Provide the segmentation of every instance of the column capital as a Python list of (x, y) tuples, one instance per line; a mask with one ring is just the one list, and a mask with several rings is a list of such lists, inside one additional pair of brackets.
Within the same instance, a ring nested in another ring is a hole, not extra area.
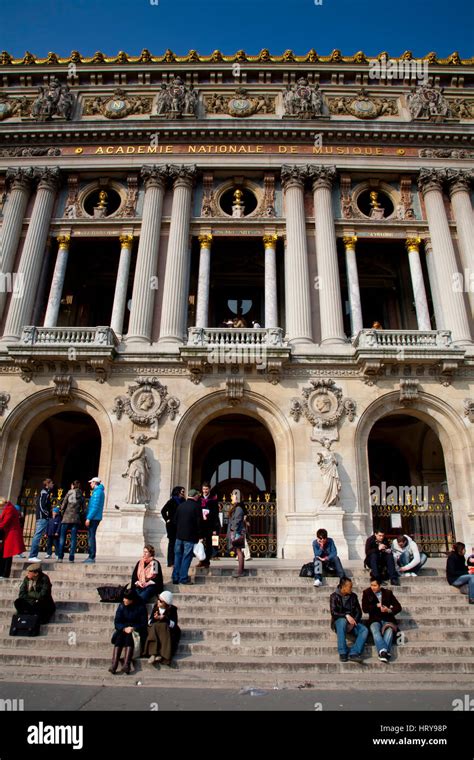
[(459, 191), (469, 192), (474, 176), (472, 172), (467, 170), (448, 168), (446, 174), (450, 196)]
[(8, 168), (6, 172), (6, 180), (10, 185), (12, 190), (17, 189), (26, 190), (30, 190), (34, 176), (34, 170), (30, 167), (25, 168)]
[(357, 236), (353, 235), (355, 236), (344, 236), (343, 239), (346, 251), (349, 250), (355, 250), (357, 240)]
[(141, 176), (145, 184), (145, 189), (152, 187), (159, 187), (163, 188), (169, 175), (168, 168), (167, 166), (151, 165), (144, 165), (141, 169)]
[(38, 183), (38, 189), (45, 189), (56, 192), (60, 183), (60, 171), (58, 167), (47, 167), (41, 168), (39, 167), (34, 169), (34, 176)]
[(212, 242), (213, 238), (212, 234), (203, 234), (198, 237), (198, 238), (201, 248), (205, 248), (210, 249), (211, 247)]
[(298, 187), (303, 188), (307, 175), (307, 167), (304, 165), (287, 165), (285, 164), (281, 166), (281, 180), (285, 191), (291, 187)]
[(419, 249), (421, 242), (421, 238), (419, 237), (410, 237), (405, 240), (405, 246), (407, 250), (408, 253), (412, 252), (416, 252), (419, 253)]
[(312, 181), (312, 186), (313, 192), (318, 189), (325, 188), (331, 190), (337, 175), (337, 169), (333, 166), (314, 166), (308, 165), (308, 176)]
[(442, 191), (444, 181), (446, 180), (446, 171), (443, 169), (421, 168), (418, 179), (418, 186), (421, 192), (424, 194), (432, 190)]
[(71, 236), (69, 235), (60, 235), (55, 239), (57, 239), (59, 246), (59, 250), (62, 251), (68, 251), (70, 246)]
[(131, 250), (131, 249), (133, 245), (133, 239), (134, 241), (133, 235), (120, 235), (119, 238), (122, 250), (124, 248)]
[(193, 185), (197, 176), (197, 166), (190, 164), (185, 164), (181, 165), (169, 165), (169, 175), (173, 182), (173, 187), (183, 186), (191, 188)]
[(274, 249), (278, 240), (278, 235), (276, 234), (267, 234), (263, 236), (263, 241), (265, 250), (270, 249)]

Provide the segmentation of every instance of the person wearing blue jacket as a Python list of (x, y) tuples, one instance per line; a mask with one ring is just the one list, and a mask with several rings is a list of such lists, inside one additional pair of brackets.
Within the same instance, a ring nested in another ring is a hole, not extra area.
[(335, 574), (340, 578), (344, 577), (345, 573), (340, 560), (337, 554), (337, 549), (333, 539), (328, 536), (327, 530), (323, 529), (319, 529), (316, 534), (316, 538), (313, 542), (314, 564), (314, 578), (315, 576), (314, 586), (322, 586), (322, 572), (324, 567), (325, 571), (331, 573)]
[(88, 536), (89, 556), (83, 563), (90, 564), (95, 563), (96, 557), (96, 534), (98, 526), (102, 518), (105, 498), (104, 487), (99, 477), (94, 477), (89, 482), (92, 488), (92, 492), (89, 500), (85, 523), (88, 530)]

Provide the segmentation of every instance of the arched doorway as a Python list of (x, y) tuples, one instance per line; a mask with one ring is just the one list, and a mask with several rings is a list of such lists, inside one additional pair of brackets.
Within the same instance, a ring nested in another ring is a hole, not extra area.
[(249, 546), (252, 556), (261, 557), (277, 557), (277, 527), (275, 446), (272, 437), (266, 427), (255, 417), (239, 414), (226, 414), (210, 420), (200, 431), (195, 440), (193, 450), (191, 482), (198, 486), (204, 481), (209, 481), (213, 492), (219, 497), (222, 526), (220, 547), (221, 553), (225, 552), (225, 536), (228, 512), (230, 507), (230, 494), (233, 489), (238, 488), (250, 518), (251, 525)]
[[(24, 533), (25, 542), (28, 547), (34, 531), (36, 499), (45, 478), (51, 477), (55, 485), (53, 504), (59, 504), (73, 480), (79, 480), (87, 502), (90, 494), (89, 479), (98, 475), (101, 449), (101, 437), (99, 429), (93, 417), (86, 413), (75, 411), (65, 411), (50, 416), (41, 422), (31, 436), (27, 449), (19, 501), (25, 512)], [(87, 547), (85, 530), (79, 533), (78, 551), (85, 551)]]
[(391, 536), (402, 531), (412, 536), (429, 556), (444, 556), (455, 539), (455, 534), (451, 503), (449, 497), (443, 449), (436, 433), (425, 421), (417, 416), (403, 413), (394, 413), (383, 417), (373, 425), (368, 438), (368, 454), (371, 504), (373, 527), (379, 527)]

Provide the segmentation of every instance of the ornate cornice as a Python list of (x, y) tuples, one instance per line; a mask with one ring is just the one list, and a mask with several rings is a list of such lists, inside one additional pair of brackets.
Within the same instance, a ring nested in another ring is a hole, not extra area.
[[(116, 56), (108, 56), (99, 51), (92, 56), (83, 56), (77, 51), (72, 51), (68, 57), (61, 57), (51, 51), (46, 57), (37, 57), (27, 51), (23, 57), (15, 58), (6, 51), (0, 52), (0, 66), (43, 65), (48, 66), (100, 64), (118, 65), (137, 64), (209, 63), (213, 64), (232, 63), (279, 63), (288, 64), (295, 63), (348, 64), (369, 65), (371, 61), (381, 60), (383, 57), (398, 61), (420, 60), (408, 50), (399, 56), (390, 56), (385, 50), (376, 56), (366, 56), (363, 50), (346, 57), (336, 48), (328, 55), (320, 55), (313, 49), (304, 55), (297, 55), (291, 50), (287, 50), (281, 55), (272, 55), (268, 49), (262, 49), (258, 55), (248, 55), (242, 49), (231, 55), (225, 55), (217, 49), (211, 55), (201, 55), (195, 50), (190, 50), (185, 56), (179, 56), (169, 49), (160, 55), (153, 55), (148, 49), (143, 49), (140, 55), (134, 56), (121, 51)], [(469, 59), (460, 59), (459, 52), (455, 51), (445, 58), (438, 58), (436, 52), (429, 52), (420, 58), (432, 65), (441, 65), (460, 66), (474, 64), (474, 57)]]

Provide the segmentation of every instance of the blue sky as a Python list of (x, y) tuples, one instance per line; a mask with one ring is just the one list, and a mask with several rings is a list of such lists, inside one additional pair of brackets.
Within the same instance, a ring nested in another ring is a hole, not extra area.
[(241, 48), (253, 55), (265, 47), (277, 55), (289, 48), (299, 55), (314, 47), (323, 56), (338, 48), (347, 56), (362, 49), (368, 56), (386, 50), (395, 57), (410, 48), (417, 57), (433, 50), (441, 57), (458, 50), (462, 58), (474, 56), (474, 0), (321, 0), (287, 0), (157, 0), (123, 0), (0, 0), (0, 48), (19, 58), (26, 50), (43, 57), (50, 51), (67, 56), (73, 48), (88, 56), (99, 49), (111, 56), (120, 50), (136, 55), (144, 47), (159, 55), (168, 47), (180, 55), (193, 48), (206, 55), (217, 48), (228, 55)]

